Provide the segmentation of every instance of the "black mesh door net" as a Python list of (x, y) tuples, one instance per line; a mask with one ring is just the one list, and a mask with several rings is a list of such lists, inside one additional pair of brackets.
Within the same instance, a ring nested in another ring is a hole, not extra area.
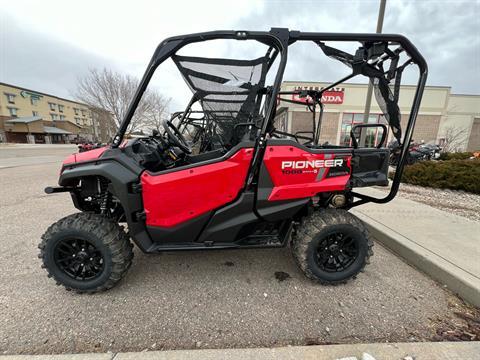
[(252, 60), (242, 60), (211, 58), (191, 57), (174, 55), (172, 58), (202, 108), (205, 117), (208, 121), (213, 122), (216, 133), (225, 145), (231, 146), (237, 143), (248, 127), (243, 124), (249, 123), (259, 127), (262, 120), (259, 114), (266, 74), (268, 56)]

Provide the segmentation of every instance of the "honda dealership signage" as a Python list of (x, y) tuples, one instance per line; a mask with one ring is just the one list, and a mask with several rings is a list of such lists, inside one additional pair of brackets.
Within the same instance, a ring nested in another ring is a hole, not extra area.
[[(342, 104), (344, 99), (344, 88), (333, 88), (333, 89), (326, 91), (322, 94), (321, 102), (324, 104)], [(310, 97), (301, 97), (297, 94), (292, 94), (292, 100), (307, 103), (313, 102)], [(294, 90), (311, 90), (307, 87), (298, 87)]]

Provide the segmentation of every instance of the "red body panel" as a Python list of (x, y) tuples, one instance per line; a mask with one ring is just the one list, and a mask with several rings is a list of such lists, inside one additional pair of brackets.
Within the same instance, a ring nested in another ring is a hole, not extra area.
[(107, 149), (107, 147), (101, 147), (103, 148), (99, 148), (87, 151), (81, 153), (77, 153), (70, 155), (63, 161), (63, 165), (71, 164), (72, 163), (89, 161), (94, 160), (100, 157)]
[(330, 160), (326, 164), (330, 164), (336, 159), (343, 159), (347, 167), (351, 170), (351, 156), (346, 154), (337, 155), (333, 154), (311, 153), (295, 146), (267, 146), (264, 158), (264, 163), (271, 178), (274, 186), (268, 200), (283, 200), (304, 198), (313, 196), (320, 192), (335, 191), (340, 191), (344, 190), (349, 179), (351, 171), (347, 174), (328, 178), (327, 177), (330, 168), (325, 166), (325, 160)]
[(252, 149), (243, 148), (226, 160), (219, 162), (159, 175), (153, 175), (145, 171), (141, 177), (143, 202), (146, 215), (146, 224), (152, 226), (171, 227), (232, 202), (238, 195), (244, 184), (253, 153)]

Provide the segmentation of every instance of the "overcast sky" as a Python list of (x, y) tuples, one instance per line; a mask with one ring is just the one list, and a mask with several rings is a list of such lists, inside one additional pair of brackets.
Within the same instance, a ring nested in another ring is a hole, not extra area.
[[(140, 77), (156, 46), (162, 39), (173, 35), (212, 30), (267, 30), (271, 27), (287, 27), (295, 30), (325, 32), (375, 32), (379, 1), (225, 1), (140, 1), (98, 0), (66, 1), (46, 0), (40, 1), (0, 0), (0, 81), (66, 97), (73, 98), (77, 78), (86, 74), (89, 68), (110, 68)], [(425, 0), (409, 1), (387, 1), (383, 33), (403, 33), (419, 48), (429, 64), (429, 85), (451, 86), (454, 93), (480, 94), (480, 2), (475, 0), (463, 1)], [(296, 45), (289, 52), (289, 64), (283, 80), (333, 81), (346, 72), (342, 64), (324, 60), (318, 48)], [(176, 101), (186, 90), (173, 66), (166, 66), (158, 84), (161, 91)], [(239, 54), (240, 50), (220, 46), (207, 54), (226, 57)], [(207, 56), (204, 52), (198, 56)], [(411, 82), (413, 77), (405, 79)]]

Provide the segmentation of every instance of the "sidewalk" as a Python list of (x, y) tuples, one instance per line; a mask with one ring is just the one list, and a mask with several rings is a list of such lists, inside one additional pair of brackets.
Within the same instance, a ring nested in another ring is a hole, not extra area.
[[(480, 223), (416, 202), (397, 197), (392, 202), (385, 204), (370, 203), (351, 209), (353, 213), (366, 222), (373, 236), (386, 247), (405, 259), (405, 261), (423, 271), (436, 280), (445, 285), (465, 300), (473, 305), (480, 306)], [(361, 192), (377, 197), (384, 197), (387, 193), (373, 189), (365, 189)]]
[(419, 360), (476, 360), (480, 351), (480, 342), (442, 342), (440, 343), (399, 343), (353, 344), (310, 346), (281, 347), (277, 348), (227, 349), (159, 351), (135, 353), (114, 353), (47, 355), (30, 356), (24, 355), (0, 356), (0, 360), (114, 360), (132, 360), (136, 359), (155, 360), (255, 360), (301, 360), (368, 360), (412, 359)]

